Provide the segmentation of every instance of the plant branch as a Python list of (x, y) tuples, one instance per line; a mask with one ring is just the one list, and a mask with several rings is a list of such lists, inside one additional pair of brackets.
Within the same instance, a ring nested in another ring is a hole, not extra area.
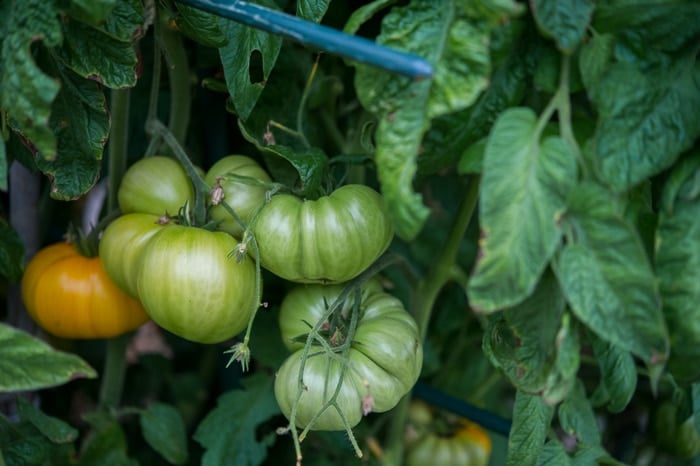
[(167, 18), (163, 18), (158, 29), (158, 40), (163, 48), (164, 56), (166, 61), (170, 86), (170, 103), (168, 128), (180, 145), (184, 145), (188, 126), (191, 106), (190, 73), (188, 61), (181, 34), (171, 29), (167, 23)]

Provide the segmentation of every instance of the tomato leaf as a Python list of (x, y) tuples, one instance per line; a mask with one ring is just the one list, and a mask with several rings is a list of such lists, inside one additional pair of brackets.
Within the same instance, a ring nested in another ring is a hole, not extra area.
[(12, 0), (0, 2), (0, 106), (10, 117), (10, 123), (12, 127), (30, 141), (43, 157), (52, 158), (56, 156), (56, 139), (49, 125), (49, 119), (52, 103), (60, 89), (60, 82), (47, 74), (38, 67), (31, 49), (33, 45), (40, 43), (48, 47), (58, 46), (63, 40), (60, 24), (57, 18), (54, 3), (41, 0)]
[(8, 174), (9, 162), (7, 157), (6, 146), (4, 137), (0, 133), (0, 191), (6, 192), (8, 189)]
[(115, 0), (71, 0), (68, 12), (72, 17), (93, 25), (98, 25), (108, 18), (118, 2)]
[(585, 183), (576, 187), (569, 198), (569, 210), (564, 221), (576, 234), (576, 241), (566, 245), (557, 260), (555, 270), (564, 293), (575, 315), (600, 337), (640, 357), (653, 369), (652, 382), (659, 376), (668, 356), (669, 346), (669, 335), (661, 310), (658, 287), (643, 245), (635, 229), (622, 217), (622, 209), (616, 198), (603, 188), (593, 183)]
[(35, 407), (23, 397), (16, 397), (18, 409), (21, 419), (29, 422), (35, 427), (46, 437), (52, 442), (56, 444), (73, 442), (78, 436), (78, 431), (68, 424), (57, 418), (46, 415)]
[(673, 340), (669, 369), (677, 378), (697, 380), (700, 375), (700, 368), (687, 362), (700, 357), (700, 310), (696, 305), (700, 297), (700, 193), (698, 193), (698, 181), (700, 177), (700, 152), (696, 151), (691, 158), (686, 159), (684, 163), (677, 166), (666, 184), (663, 197), (665, 207), (659, 215), (656, 237), (656, 248), (655, 261), (664, 312)]
[(355, 34), (360, 27), (378, 13), (382, 9), (396, 3), (397, 0), (375, 0), (356, 9), (351, 15), (344, 26), (343, 31), (349, 34)]
[(583, 39), (590, 22), (594, 8), (593, 0), (533, 0), (532, 9), (535, 20), (545, 36), (553, 38), (562, 52), (566, 54), (572, 54), (576, 49)]
[(615, 41), (615, 37), (610, 34), (596, 34), (581, 48), (578, 63), (579, 69), (584, 86), (589, 91), (595, 88), (608, 66), (612, 63)]
[(118, 1), (110, 16), (104, 21), (99, 24), (98, 30), (102, 33), (114, 39), (124, 42), (132, 42), (143, 36), (144, 32), (145, 14), (143, 2), (139, 0)]
[(422, 203), (421, 196), (413, 192), (412, 182), (417, 169), (416, 160), (422, 138), (432, 118), (460, 110), (470, 105), (487, 86), (491, 68), (489, 49), (490, 32), (495, 26), (496, 18), (502, 18), (519, 11), (518, 4), (486, 2), (497, 11), (487, 17), (483, 10), (489, 10), (485, 4), (471, 5), (461, 4), (452, 0), (414, 0), (408, 6), (395, 8), (383, 18), (382, 32), (376, 40), (380, 44), (418, 54), (435, 65), (434, 78), (411, 82), (409, 78), (401, 77), (364, 65), (358, 65), (354, 81), (358, 96), (364, 107), (376, 115), (379, 121), (376, 133), (376, 163), (382, 191), (394, 221), (398, 236), (408, 240), (414, 238), (428, 217), (429, 211)]
[(566, 196), (577, 176), (576, 160), (566, 143), (559, 136), (547, 136), (541, 143), (536, 114), (528, 108), (514, 108), (503, 113), (494, 126), (488, 140), (484, 157), (480, 204), (480, 221), (483, 237), (480, 243), (480, 255), (468, 286), (471, 307), (479, 311), (491, 312), (517, 304), (531, 294), (547, 264), (559, 245), (561, 234), (557, 219), (564, 212)]
[(589, 333), (589, 338), (601, 372), (601, 382), (591, 397), (595, 405), (601, 405), (606, 404), (609, 412), (618, 413), (625, 409), (635, 392), (637, 385), (637, 369), (632, 355), (616, 346), (601, 339), (593, 333)]
[(98, 412), (93, 412), (83, 416), (94, 428), (92, 435), (88, 438), (86, 444), (83, 445), (80, 461), (80, 466), (101, 466), (108, 465), (131, 466), (138, 466), (139, 463), (135, 460), (128, 457), (126, 436), (120, 424), (106, 413)]
[(513, 410), (513, 422), (508, 440), (508, 449), (505, 462), (505, 466), (518, 466), (535, 464), (542, 451), (554, 412), (554, 408), (544, 403), (541, 397), (518, 390), (515, 396), (515, 402)]
[(495, 367), (501, 369), (517, 389), (531, 393), (536, 393), (544, 390), (556, 357), (556, 347), (555, 342), (564, 310), (565, 302), (556, 282), (551, 274), (546, 274), (533, 294), (520, 304), (504, 311), (500, 317), (494, 315), (483, 337), (483, 346), (485, 353)]
[[(219, 49), (219, 53), (224, 69), (224, 75), (233, 106), (237, 114), (242, 120), (246, 120), (255, 106), (264, 88), (277, 59), (282, 43), (282, 38), (228, 19), (219, 18), (219, 25), (228, 43)], [(261, 63), (251, 68), (251, 62), (255, 55)], [(277, 8), (274, 2), (264, 2), (266, 7)], [(261, 70), (254, 68), (260, 66)]]
[(33, 390), (61, 385), (77, 378), (93, 378), (97, 376), (95, 370), (79, 357), (68, 353), (56, 351), (44, 343), (23, 332), (4, 324), (0, 324), (0, 392), (8, 392)]
[(634, 65), (627, 63), (616, 63), (610, 66), (592, 92), (592, 98), (599, 112), (598, 125), (595, 136), (595, 159), (599, 177), (615, 191), (624, 191), (643, 180), (660, 172), (672, 164), (681, 152), (689, 148), (700, 134), (700, 114), (696, 111), (700, 106), (700, 65), (693, 54), (670, 66), (653, 72), (643, 72)]
[(331, 0), (297, 0), (296, 12), (297, 16), (318, 23), (326, 13)]
[(171, 464), (182, 464), (186, 462), (188, 456), (186, 430), (183, 419), (179, 411), (172, 406), (164, 403), (152, 402), (141, 414), (139, 419), (141, 428), (145, 439), (149, 445)]
[(574, 435), (577, 438), (578, 442), (589, 446), (594, 445), (599, 445), (601, 441), (600, 433), (593, 409), (586, 395), (583, 383), (578, 379), (566, 398), (559, 407), (558, 412), (558, 416), (562, 429), (570, 435)]
[(211, 47), (221, 47), (227, 44), (228, 40), (221, 28), (215, 15), (183, 4), (178, 2), (176, 6), (179, 13), (175, 19), (178, 30), (185, 35), (203, 45)]
[(452, 164), (460, 154), (477, 141), (487, 136), (494, 122), (501, 112), (521, 102), (533, 65), (531, 55), (533, 41), (530, 35), (523, 32), (515, 37), (513, 46), (505, 60), (494, 70), (487, 88), (472, 106), (464, 110), (436, 118), (431, 122), (431, 126), (422, 143), (422, 152), (417, 160), (419, 173), (426, 174), (435, 172)]
[(234, 466), (258, 466), (266, 457), (266, 450), (275, 440), (275, 432), (269, 432), (261, 438), (257, 438), (255, 432), (258, 425), (280, 412), (273, 391), (273, 378), (260, 374), (255, 374), (244, 380), (244, 389), (231, 391), (219, 397), (217, 407), (208, 414), (198, 427), (193, 438), (206, 449), (202, 462), (202, 466)]
[(63, 86), (53, 104), (50, 122), (58, 140), (57, 150), (60, 156), (53, 159), (42, 157), (36, 159), (37, 167), (52, 180), (51, 197), (62, 200), (76, 199), (90, 189), (98, 179), (102, 155), (109, 133), (110, 124), (106, 106), (106, 99), (98, 83), (83, 79), (61, 65), (55, 62), (55, 71), (62, 76)]
[(553, 405), (559, 402), (567, 396), (576, 377), (580, 364), (580, 350), (581, 350), (576, 322), (572, 320), (569, 313), (564, 313), (561, 320), (561, 324), (556, 336), (554, 343), (555, 356), (552, 369), (547, 378), (547, 382), (542, 394), (543, 400), (548, 404)]
[(691, 386), (691, 394), (692, 414), (694, 417), (694, 425), (697, 432), (700, 432), (700, 383), (692, 383)]
[(540, 454), (539, 458), (537, 462), (537, 466), (570, 466), (572, 463), (571, 459), (563, 445), (559, 440), (551, 439), (546, 442)]

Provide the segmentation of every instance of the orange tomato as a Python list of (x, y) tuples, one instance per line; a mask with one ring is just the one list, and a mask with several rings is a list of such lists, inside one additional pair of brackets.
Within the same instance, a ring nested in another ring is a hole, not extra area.
[(22, 279), (21, 290), (25, 306), (29, 314), (41, 328), (55, 336), (74, 339), (86, 339), (109, 338), (131, 331), (147, 321), (148, 317), (139, 301), (130, 297), (115, 286), (105, 273), (99, 257), (86, 257), (80, 254), (76, 247), (69, 243), (57, 243), (40, 250), (27, 265)]

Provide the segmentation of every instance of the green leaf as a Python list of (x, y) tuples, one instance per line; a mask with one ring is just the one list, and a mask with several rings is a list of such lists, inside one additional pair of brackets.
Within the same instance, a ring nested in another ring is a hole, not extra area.
[(457, 169), (459, 174), (480, 174), (483, 169), (483, 161), (488, 139), (487, 138), (483, 138), (471, 145), (470, 145), (460, 158)]
[(30, 422), (26, 421), (15, 422), (11, 424), (6, 418), (0, 416), (0, 465), (14, 466), (35, 465), (65, 465), (72, 464), (71, 459), (75, 457), (73, 445), (69, 443), (55, 444)]
[(545, 389), (549, 375), (553, 370), (557, 351), (556, 340), (565, 306), (565, 302), (556, 282), (551, 274), (546, 274), (532, 295), (520, 304), (504, 311), (501, 318), (492, 318), (483, 337), (484, 352), (495, 367), (500, 369), (517, 389), (530, 393), (537, 393)]
[(52, 160), (37, 158), (37, 167), (52, 180), (51, 195), (54, 199), (64, 200), (75, 199), (90, 190), (98, 179), (104, 147), (108, 138), (110, 125), (106, 107), (106, 99), (98, 83), (83, 79), (56, 63), (56, 69), (62, 76), (63, 86), (53, 105), (50, 123), (58, 140), (58, 152), (60, 156)]
[(697, 432), (700, 432), (700, 383), (692, 383), (691, 386), (691, 394), (692, 414), (694, 421), (694, 425)]
[(95, 428), (83, 447), (79, 465), (81, 466), (140, 466), (137, 461), (128, 457), (126, 437), (122, 428), (118, 422), (100, 413), (90, 413), (94, 416), (87, 416), (87, 419)]
[(13, 282), (19, 281), (22, 275), (24, 267), (24, 246), (22, 241), (18, 234), (11, 225), (7, 223), (4, 219), (0, 218), (0, 276), (5, 277)]
[(136, 84), (137, 74), (136, 69), (137, 59), (134, 47), (131, 43), (118, 40), (104, 33), (98, 28), (74, 20), (64, 22), (64, 40), (62, 46), (56, 49), (56, 53), (64, 65), (82, 77), (96, 80), (110, 88), (116, 89), (132, 87)]
[(480, 203), (480, 221), (483, 237), (480, 241), (480, 256), (468, 286), (470, 305), (478, 311), (491, 312), (517, 304), (532, 293), (542, 272), (559, 245), (561, 234), (558, 221), (565, 208), (565, 199), (577, 176), (576, 160), (566, 143), (559, 136), (548, 136), (540, 143), (541, 130), (534, 112), (527, 108), (508, 109), (501, 115), (491, 131), (484, 156)]
[(25, 333), (0, 323), (0, 392), (9, 392), (33, 390), (61, 385), (77, 378), (95, 378), (97, 375), (94, 369), (76, 355), (53, 350), (51, 347)]
[(47, 158), (53, 158), (56, 154), (56, 140), (49, 124), (52, 103), (60, 89), (60, 82), (43, 72), (37, 65), (31, 49), (40, 43), (48, 47), (58, 46), (63, 39), (59, 22), (57, 18), (54, 3), (41, 0), (11, 0), (2, 3), (2, 17), (4, 34), (0, 40), (2, 44), (0, 51), (0, 106), (10, 117), (11, 126), (31, 142), (37, 151)]
[(562, 52), (571, 55), (582, 41), (590, 22), (594, 8), (593, 0), (534, 0), (531, 5), (535, 19), (539, 27), (543, 32), (545, 36), (553, 38)]
[(57, 444), (74, 442), (78, 436), (78, 431), (60, 419), (46, 415), (35, 407), (23, 397), (16, 397), (18, 409), (21, 419), (29, 422), (35, 427), (47, 438), (52, 442)]
[[(431, 123), (431, 128), (425, 135), (422, 145), (423, 151), (417, 160), (419, 173), (425, 174), (436, 172), (452, 164), (460, 154), (477, 141), (487, 136), (497, 117), (506, 109), (517, 104), (521, 101), (534, 64), (532, 63), (533, 41), (529, 34), (518, 33), (507, 57), (493, 72), (488, 88), (483, 92), (472, 106), (464, 110), (436, 118)], [(516, 21), (512, 21), (512, 28), (521, 29)]]
[(114, 39), (124, 42), (131, 43), (145, 34), (144, 28), (145, 18), (144, 6), (142, 0), (124, 0), (118, 2), (110, 15), (105, 22), (99, 23), (99, 31)]
[[(450, 0), (414, 0), (408, 6), (395, 8), (383, 18), (381, 35), (376, 39), (379, 44), (421, 55), (436, 67), (433, 79), (415, 81), (364, 65), (358, 65), (355, 77), (355, 86), (362, 105), (376, 115), (379, 121), (376, 133), (376, 164), (382, 191), (399, 236), (407, 240), (414, 238), (428, 217), (429, 211), (422, 203), (421, 196), (413, 192), (412, 182), (417, 168), (416, 162), (422, 137), (433, 118), (460, 110), (470, 105), (487, 86), (491, 68), (489, 50), (490, 31), (495, 27), (495, 20), (481, 11), (492, 2), (471, 5)], [(500, 5), (494, 16), (503, 18), (519, 9), (517, 4)]]
[(536, 464), (541, 454), (554, 412), (554, 408), (544, 403), (541, 397), (517, 391), (513, 411), (513, 421), (508, 440), (508, 449), (505, 466), (524, 466)]
[(580, 351), (581, 351), (576, 322), (572, 320), (569, 313), (564, 313), (561, 320), (561, 324), (556, 336), (554, 344), (555, 356), (553, 367), (547, 379), (547, 383), (541, 396), (547, 404), (552, 405), (558, 403), (567, 396), (576, 377), (580, 364)]
[[(276, 61), (283, 41), (280, 36), (270, 34), (230, 20), (219, 18), (219, 26), (227, 40), (227, 44), (219, 48), (219, 52), (229, 93), (236, 112), (242, 120), (246, 120), (253, 109), (264, 88)], [(251, 70), (251, 63), (254, 55), (260, 63), (262, 70)], [(264, 6), (274, 7), (274, 2), (270, 3)]]
[(221, 47), (227, 44), (228, 40), (220, 27), (216, 16), (198, 9), (179, 3), (176, 4), (179, 14), (174, 20), (180, 32), (203, 45), (211, 47)]
[(571, 466), (571, 459), (563, 445), (559, 440), (550, 439), (544, 446), (537, 462), (537, 466)]
[(558, 417), (562, 428), (567, 434), (576, 436), (578, 442), (587, 445), (599, 445), (601, 441), (600, 432), (593, 409), (586, 395), (584, 385), (579, 379), (574, 385), (567, 397), (560, 405), (558, 411)]
[(145, 439), (152, 448), (171, 464), (182, 464), (186, 462), (188, 456), (186, 430), (183, 419), (179, 411), (172, 406), (167, 404), (154, 402), (149, 404), (146, 410), (141, 413), (140, 418), (140, 425)]
[(605, 71), (612, 62), (615, 43), (615, 36), (608, 34), (595, 34), (581, 49), (578, 63), (579, 69), (584, 86), (589, 91), (595, 89)]
[(660, 172), (672, 164), (681, 152), (689, 148), (700, 134), (700, 113), (696, 112), (700, 105), (700, 65), (693, 56), (681, 60), (672, 67), (645, 73), (628, 63), (617, 63), (610, 66), (592, 92), (592, 96), (599, 113), (598, 125), (595, 137), (595, 159), (600, 178), (615, 191), (624, 191), (643, 180)]
[(324, 16), (330, 4), (331, 0), (298, 0), (297, 3), (296, 13), (299, 17), (318, 23)]
[[(684, 184), (677, 180), (685, 173), (685, 182), (696, 183), (700, 173), (700, 155), (687, 160), (694, 162), (679, 165), (669, 180), (664, 191), (664, 198), (669, 205), (660, 212), (656, 236), (655, 263), (663, 305), (663, 309), (672, 339), (671, 356), (668, 369), (678, 378), (696, 380), (700, 377), (700, 368), (687, 362), (700, 358), (700, 310), (697, 305), (700, 295), (700, 197), (685, 199), (678, 194), (688, 191), (683, 188)], [(693, 167), (694, 171), (686, 170)]]
[(5, 141), (0, 133), (0, 191), (6, 192), (8, 189), (8, 174), (9, 162), (7, 156)]
[[(668, 356), (669, 336), (661, 311), (660, 300), (656, 280), (643, 245), (634, 227), (623, 218), (622, 208), (616, 198), (603, 188), (590, 182), (578, 185), (569, 198), (569, 211), (564, 219), (566, 226), (572, 230), (575, 240), (566, 245), (557, 260), (555, 270), (564, 293), (575, 315), (601, 338), (640, 357), (655, 371), (661, 371)], [(660, 374), (654, 372), (652, 381)]]
[(597, 2), (594, 20), (593, 28), (600, 33), (613, 33), (631, 38), (644, 44), (646, 48), (667, 51), (675, 51), (692, 39), (700, 30), (700, 4), (693, 0), (615, 0), (613, 1)]
[(343, 31), (349, 34), (355, 34), (360, 27), (383, 9), (395, 3), (398, 0), (375, 0), (356, 9), (347, 21), (343, 29)]
[(71, 0), (68, 12), (70, 16), (93, 25), (98, 25), (107, 19), (117, 4), (117, 0)]
[(267, 448), (274, 442), (276, 434), (268, 431), (262, 438), (257, 438), (255, 432), (258, 425), (280, 412), (273, 392), (273, 378), (262, 374), (254, 374), (244, 380), (244, 389), (230, 391), (219, 398), (216, 408), (210, 412), (198, 427), (193, 438), (206, 449), (202, 462), (202, 466), (257, 466), (265, 459)]
[(595, 356), (598, 362), (601, 374), (601, 382), (592, 398), (600, 397), (607, 406), (608, 411), (612, 413), (619, 413), (626, 408), (635, 392), (637, 384), (637, 369), (632, 355), (616, 346), (601, 339), (591, 332), (589, 336)]

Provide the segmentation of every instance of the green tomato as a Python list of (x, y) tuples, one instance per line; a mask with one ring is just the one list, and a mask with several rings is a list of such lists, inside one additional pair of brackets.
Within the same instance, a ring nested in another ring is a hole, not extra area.
[(238, 264), (231, 253), (237, 247), (237, 241), (227, 233), (207, 231), (199, 228), (174, 225), (163, 229), (151, 238), (145, 247), (139, 269), (137, 283), (138, 295), (147, 313), (160, 326), (185, 339), (202, 343), (218, 343), (233, 337), (244, 329), (257, 305), (257, 297), (255, 291), (255, 270), (253, 262), (249, 257)]
[(142, 213), (131, 213), (119, 217), (109, 224), (103, 233), (99, 246), (99, 256), (105, 270), (110, 279), (123, 291), (134, 298), (138, 298), (137, 285), (137, 276), (140, 261), (145, 247), (149, 240), (165, 225), (161, 222), (161, 218), (154, 215)]
[[(220, 182), (224, 194), (223, 202), (233, 209), (243, 222), (247, 225), (255, 213), (265, 203), (266, 188), (252, 185), (230, 179), (223, 178)], [(208, 171), (205, 178), (207, 185), (213, 188), (216, 184), (219, 177), (223, 177), (228, 173), (254, 178), (262, 182), (271, 182), (270, 178), (266, 172), (254, 159), (241, 155), (230, 155), (219, 160)], [(222, 205), (215, 205), (210, 211), (211, 220), (221, 221), (219, 228), (240, 239), (244, 230), (227, 211)]]
[(141, 159), (132, 165), (124, 175), (118, 191), (118, 202), (122, 213), (142, 212), (160, 216), (165, 214), (176, 215), (185, 202), (193, 203), (194, 195), (192, 184), (184, 168), (177, 160), (162, 156), (154, 156)]
[(317, 200), (304, 200), (288, 194), (276, 194), (263, 208), (254, 225), (254, 230), (260, 254), (261, 265), (273, 273), (290, 281), (304, 283), (342, 283), (359, 275), (387, 249), (393, 238), (393, 227), (382, 197), (375, 191), (363, 185), (347, 185)]
[(678, 407), (671, 401), (668, 400), (661, 403), (654, 413), (654, 424), (656, 436), (656, 440), (660, 447), (669, 453), (680, 458), (687, 459), (700, 455), (700, 432), (695, 428), (694, 415), (688, 416), (682, 423), (678, 418)]
[[(350, 427), (356, 426), (367, 412), (384, 412), (392, 409), (414, 385), (421, 371), (423, 354), (417, 325), (398, 299), (382, 291), (380, 286), (373, 282), (362, 290), (356, 332), (351, 341), (345, 365), (340, 352), (331, 357), (321, 346), (313, 346), (309, 357), (305, 362), (303, 374), (304, 389), (298, 402), (295, 421), (298, 427), (304, 428), (338, 389), (336, 401)], [(293, 289), (282, 302), (279, 316), (282, 339), (294, 353), (281, 365), (275, 380), (275, 395), (282, 412), (289, 418), (298, 396), (298, 381), (304, 353), (304, 342), (298, 339), (309, 333), (309, 326), (319, 322), (326, 310), (326, 303), (331, 304), (341, 293), (343, 286), (310, 285)], [(345, 427), (337, 410), (332, 407), (323, 411), (310, 428), (314, 430), (341, 430)], [(340, 326), (329, 339), (330, 346), (342, 344), (346, 338), (347, 324)], [(350, 314), (352, 302), (345, 302), (342, 314)], [(349, 322), (347, 315), (339, 320)]]

